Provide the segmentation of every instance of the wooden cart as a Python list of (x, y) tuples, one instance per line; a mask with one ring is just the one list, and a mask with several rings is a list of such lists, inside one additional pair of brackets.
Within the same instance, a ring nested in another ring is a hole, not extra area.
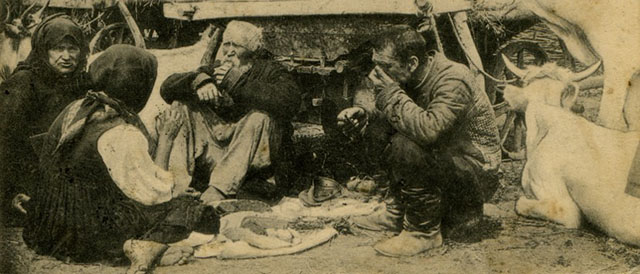
[[(522, 155), (524, 124), (522, 117), (509, 111), (505, 103), (501, 101), (495, 79), (505, 79), (509, 77), (499, 59), (499, 53), (509, 55), (520, 64), (531, 63), (541, 64), (548, 59), (544, 51), (536, 43), (524, 41), (509, 41), (510, 37), (534, 24), (537, 20), (530, 15), (502, 16), (509, 31), (508, 35), (499, 35), (476, 24), (470, 25), (468, 14), (475, 8), (471, 0), (244, 0), (156, 0), (152, 1), (130, 0), (51, 0), (50, 7), (84, 10), (97, 16), (100, 12), (111, 12), (104, 19), (91, 44), (92, 51), (98, 51), (116, 43), (132, 43), (143, 47), (150, 44), (154, 47), (175, 47), (210, 23), (223, 29), (227, 22), (234, 19), (248, 21), (264, 28), (265, 47), (284, 65), (297, 75), (304, 82), (306, 111), (299, 119), (321, 123), (326, 133), (336, 132), (335, 118), (338, 111), (350, 105), (355, 90), (362, 87), (360, 81), (368, 69), (367, 42), (388, 25), (406, 23), (417, 26), (430, 42), (429, 46), (443, 52), (451, 59), (468, 65), (495, 104), (496, 113), (504, 122), (500, 129), (501, 140), (505, 154), (516, 159)], [(26, 0), (30, 2), (46, 0)]]

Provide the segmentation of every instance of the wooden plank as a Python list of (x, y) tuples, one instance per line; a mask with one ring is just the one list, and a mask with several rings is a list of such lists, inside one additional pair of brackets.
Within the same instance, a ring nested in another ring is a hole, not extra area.
[[(217, 28), (212, 25), (208, 26), (211, 28), (215, 28), (215, 30), (210, 39), (207, 45), (207, 47), (202, 57), (200, 64), (203, 65), (208, 65), (212, 64), (214, 60), (219, 49), (222, 35), (221, 30), (220, 28)], [(206, 31), (205, 34), (207, 34)]]
[[(181, 3), (163, 3), (164, 17), (175, 19), (188, 20), (199, 20), (241, 17), (299, 16), (312, 15), (337, 15), (360, 14), (381, 14), (414, 15), (419, 11), (412, 0), (279, 0), (275, 1), (216, 1)], [(452, 12), (471, 9), (471, 4), (470, 0), (430, 0), (434, 7), (433, 13)]]
[(465, 12), (458, 12), (453, 15), (453, 21), (461, 42), (461, 46), (465, 48), (465, 52), (469, 55), (468, 60), (470, 69), (475, 75), (476, 80), (480, 88), (485, 92), (485, 86), (484, 77), (479, 70), (484, 70), (481, 58), (478, 52), (476, 47), (468, 25), (468, 18)]
[[(102, 8), (111, 7), (117, 5), (118, 0), (51, 0), (49, 7), (60, 8), (88, 9), (97, 8)], [(34, 3), (34, 2), (41, 6), (47, 1), (45, 0), (23, 0), (23, 4), (28, 5)], [(125, 4), (138, 3), (147, 3), (149, 0), (125, 0)]]

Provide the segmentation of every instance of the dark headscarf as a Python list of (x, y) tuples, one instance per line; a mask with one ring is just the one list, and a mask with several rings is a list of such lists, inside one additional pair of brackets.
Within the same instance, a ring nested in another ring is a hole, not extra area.
[(19, 63), (14, 73), (21, 70), (30, 70), (45, 77), (59, 78), (59, 74), (48, 62), (48, 50), (60, 43), (65, 39), (71, 40), (74, 44), (80, 48), (80, 54), (78, 58), (78, 64), (76, 69), (69, 78), (75, 78), (83, 73), (87, 63), (88, 49), (88, 44), (86, 41), (81, 27), (74, 22), (70, 17), (64, 14), (55, 14), (45, 18), (36, 28), (31, 39), (32, 50), (26, 59)]
[[(113, 45), (106, 50), (90, 65), (88, 73), (93, 83), (94, 91), (90, 91), (83, 101), (70, 105), (67, 109), (62, 126), (61, 135), (58, 141), (56, 150), (69, 141), (73, 139), (81, 133), (92, 114), (101, 109), (106, 105), (114, 109), (124, 121), (139, 128), (149, 141), (151, 140), (145, 127), (136, 113), (142, 110), (151, 94), (157, 73), (157, 60), (155, 56), (145, 50), (128, 45)], [(150, 142), (150, 151), (154, 150), (154, 142)]]
[(150, 95), (154, 85), (157, 74), (157, 60), (155, 56), (145, 50), (128, 45), (115, 45), (110, 47), (91, 64), (89, 68), (89, 74), (92, 80), (94, 86), (94, 90), (103, 91), (110, 97), (124, 102), (131, 111), (136, 113), (142, 110)]

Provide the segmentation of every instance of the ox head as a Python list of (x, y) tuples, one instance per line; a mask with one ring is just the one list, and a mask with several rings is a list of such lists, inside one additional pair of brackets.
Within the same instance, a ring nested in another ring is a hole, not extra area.
[(21, 13), (17, 18), (12, 15), (12, 7), (6, 3), (8, 1), (2, 1), (4, 2), (0, 9), (0, 18), (4, 17), (0, 23), (0, 54), (3, 58), (0, 64), (0, 82), (7, 78), (18, 63), (27, 57), (31, 50), (31, 36), (36, 27), (42, 20), (43, 11), (48, 7), (49, 1), (37, 12), (31, 12), (35, 6), (35, 2)]
[(37, 2), (35, 2), (26, 9), (17, 17), (12, 16), (12, 7), (9, 5), (6, 6), (6, 15), (3, 22), (4, 27), (3, 28), (6, 35), (12, 38), (20, 38), (29, 37), (31, 34), (31, 30), (33, 30), (42, 20), (43, 11), (48, 7), (50, 0), (48, 0), (42, 8), (36, 12), (31, 13)]
[(539, 102), (554, 106), (560, 107), (576, 113), (582, 113), (585, 108), (581, 105), (576, 103), (579, 91), (578, 82), (588, 77), (597, 71), (601, 65), (601, 61), (597, 62), (581, 72), (574, 73), (555, 64), (549, 63), (539, 67), (529, 67), (526, 69), (520, 69), (507, 58), (504, 54), (502, 57), (506, 67), (510, 71), (519, 78), (523, 84), (523, 88), (509, 85), (504, 89), (504, 98), (514, 110), (524, 112), (529, 102)]

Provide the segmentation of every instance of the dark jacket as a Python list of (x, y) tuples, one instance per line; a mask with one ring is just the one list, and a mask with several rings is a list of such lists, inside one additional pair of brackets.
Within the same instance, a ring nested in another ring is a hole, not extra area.
[[(229, 122), (238, 120), (250, 110), (258, 110), (266, 112), (279, 122), (289, 122), (297, 113), (300, 107), (301, 97), (299, 89), (291, 74), (281, 65), (273, 61), (257, 60), (249, 71), (238, 77), (229, 87), (226, 91), (233, 99), (234, 105), (216, 111), (222, 118)], [(195, 71), (184, 73), (173, 74), (164, 81), (160, 91), (163, 99), (170, 104), (175, 100), (197, 101), (196, 89), (214, 80), (211, 77), (216, 66), (212, 65), (201, 67)], [(202, 77), (206, 75), (210, 77)]]
[(460, 64), (448, 60), (444, 55), (437, 53), (433, 54), (432, 65), (426, 71), (426, 77), (421, 85), (414, 89), (403, 90), (399, 85), (390, 86), (380, 92), (376, 97), (376, 107), (382, 111), (383, 115), (395, 129), (426, 149), (438, 152), (458, 166), (459, 161), (469, 162), (477, 172), (496, 173), (501, 160), (501, 152), (499, 142), (499, 136), (494, 112), (487, 96), (477, 85), (469, 69)]
[[(62, 109), (68, 104), (84, 95), (86, 91), (86, 85), (72, 83), (62, 80), (51, 79), (45, 75), (38, 75), (29, 70), (23, 70), (17, 72), (0, 85), (0, 144), (0, 187), (2, 187), (2, 211), (16, 213), (9, 205), (10, 200), (18, 193), (25, 193), (29, 195), (33, 188), (37, 186), (41, 181), (38, 170), (38, 159), (29, 140), (31, 136), (46, 132), (48, 128)], [(16, 214), (4, 215), (10, 220), (15, 220)]]
[[(71, 102), (83, 96), (86, 92), (90, 84), (85, 75), (72, 79), (57, 79), (50, 77), (46, 74), (37, 74), (30, 70), (22, 70), (15, 73), (0, 85), (0, 138), (0, 187), (2, 187), (2, 211), (17, 213), (9, 207), (8, 202), (18, 193), (24, 193), (29, 194), (41, 181), (38, 171), (38, 159), (33, 150), (30, 137), (45, 132), (63, 108)], [(6, 217), (15, 220), (16, 215), (12, 214)]]
[[(38, 159), (33, 151), (29, 138), (34, 135), (46, 132), (58, 114), (66, 105), (83, 96), (91, 84), (85, 72), (87, 46), (81, 28), (67, 16), (59, 14), (47, 18), (35, 29), (32, 40), (32, 50), (26, 60), (18, 64), (17, 68), (9, 78), (0, 84), (0, 183), (2, 199), (2, 212), (17, 212), (8, 207), (8, 202), (18, 193), (29, 193), (41, 180), (37, 171)], [(47, 50), (65, 38), (69, 38), (77, 43), (81, 50), (76, 71), (68, 75), (62, 76), (48, 64), (48, 57)], [(15, 216), (8, 215), (6, 220), (16, 220)]]

